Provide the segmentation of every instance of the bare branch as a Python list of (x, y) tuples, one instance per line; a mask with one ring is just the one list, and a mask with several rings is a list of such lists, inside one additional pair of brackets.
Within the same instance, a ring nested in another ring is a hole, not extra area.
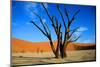
[(43, 22), (41, 17), (37, 14), (34, 12), (33, 12), (40, 20), (41, 23), (46, 33), (47, 34), (48, 34), (47, 30)]
[(35, 12), (31, 10), (33, 9), (30, 9), (33, 14), (34, 14), (39, 18), (40, 22), (42, 25), (47, 35), (51, 34), (49, 33), (51, 32), (48, 32), (46, 28), (44, 22), (43, 24), (42, 18)]
[(70, 27), (72, 23), (75, 19), (75, 17), (80, 11), (80, 9), (76, 11), (72, 18), (69, 22), (68, 27)]
[(64, 17), (61, 11), (60, 10), (59, 5), (57, 5), (57, 8), (61, 16), (65, 29), (67, 29), (65, 19), (64, 21)]
[(70, 21), (68, 12), (65, 6), (64, 11), (66, 16), (68, 20), (68, 23)]
[(55, 26), (58, 31), (58, 29), (59, 28), (58, 25), (59, 27), (58, 21), (56, 17), (55, 18), (56, 25)]
[(52, 23), (53, 21), (47, 9), (44, 5), (45, 4), (41, 3), (46, 12), (48, 16), (51, 21)]
[(31, 21), (31, 23), (37, 27), (47, 38), (48, 36), (37, 24), (36, 25), (34, 21)]
[(61, 22), (58, 29), (59, 30), (59, 34), (60, 33), (62, 25), (61, 26)]
[(45, 22), (45, 27), (46, 27), (49, 33), (48, 33), (51, 37), (51, 32), (47, 24)]
[(57, 31), (53, 20), (54, 18), (54, 16), (51, 17), (48, 10), (47, 9), (42, 2), (42, 5), (46, 12), (49, 18), (52, 23), (52, 25), (54, 29), (56, 34), (57, 34)]
[(62, 43), (62, 32), (60, 32), (60, 33), (61, 45)]
[(54, 54), (56, 53), (55, 50), (53, 43), (51, 36), (46, 34), (37, 24), (34, 23), (36, 22), (31, 21), (31, 23), (37, 27), (45, 36), (49, 39), (52, 50)]
[[(52, 21), (53, 19), (52, 25), (54, 29), (56, 34), (57, 34), (57, 30), (56, 26), (54, 22), (54, 16), (52, 16)], [(56, 23), (57, 23), (57, 22), (56, 21)]]
[(79, 36), (70, 42), (76, 42), (81, 36), (82, 35)]
[(73, 16), (75, 17), (80, 11), (80, 10), (81, 9), (77, 10)]
[(73, 30), (72, 31), (72, 32), (69, 36), (70, 39), (72, 36), (80, 27), (78, 27)]

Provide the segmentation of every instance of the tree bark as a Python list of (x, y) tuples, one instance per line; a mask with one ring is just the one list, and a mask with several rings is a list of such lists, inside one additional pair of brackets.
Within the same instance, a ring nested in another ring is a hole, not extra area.
[(67, 56), (66, 50), (65, 46), (61, 46), (60, 44), (60, 50), (61, 58), (66, 58)]
[(56, 53), (53, 43), (51, 38), (49, 38), (49, 42), (52, 50), (56, 58)]
[(61, 43), (60, 39), (60, 35), (58, 33), (57, 39), (58, 39), (57, 43), (56, 54), (56, 58), (60, 58), (60, 41)]
[(63, 58), (66, 58), (67, 56), (67, 54), (66, 51), (67, 53), (66, 49), (66, 45), (64, 45), (63, 48)]

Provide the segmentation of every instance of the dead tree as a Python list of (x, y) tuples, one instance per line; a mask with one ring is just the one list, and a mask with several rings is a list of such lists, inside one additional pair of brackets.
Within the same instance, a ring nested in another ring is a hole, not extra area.
[[(50, 20), (52, 26), (54, 30), (57, 37), (57, 46), (55, 49), (51, 35), (51, 32), (47, 24), (43, 22), (41, 17), (39, 15), (33, 11), (32, 10), (33, 14), (34, 14), (38, 17), (42, 25), (43, 29), (36, 24), (36, 22), (32, 21), (31, 22), (32, 24), (38, 28), (38, 30), (40, 30), (42, 34), (48, 38), (52, 51), (54, 54), (56, 58), (66, 58), (67, 56), (66, 50), (67, 46), (70, 42), (74, 42), (78, 40), (80, 37), (80, 36), (77, 37), (73, 39), (72, 37), (79, 27), (75, 28), (74, 30), (70, 30), (70, 28), (72, 24), (75, 19), (76, 15), (81, 11), (79, 10), (77, 10), (72, 17), (71, 19), (69, 16), (69, 14), (65, 6), (64, 8), (64, 12), (66, 16), (66, 19), (68, 20), (65, 20), (64, 16), (61, 10), (60, 9), (59, 5), (57, 5), (57, 9), (61, 17), (62, 21), (63, 24), (61, 24), (61, 22), (59, 22), (57, 18), (55, 16), (51, 16), (51, 15), (47, 9), (44, 5), (42, 2), (41, 5), (44, 9), (47, 15)], [(64, 26), (64, 32), (62, 32), (62, 25), (65, 25)]]
[[(67, 46), (70, 42), (74, 42), (78, 40), (80, 37), (81, 36), (79, 36), (73, 40), (71, 39), (72, 35), (76, 32), (79, 27), (75, 28), (77, 29), (71, 30), (70, 29), (71, 25), (75, 19), (75, 17), (79, 12), (81, 10), (77, 10), (74, 14), (72, 18), (70, 20), (69, 14), (65, 6), (64, 11), (68, 21), (65, 21), (64, 17), (59, 7), (59, 5), (57, 5), (57, 8), (59, 12), (62, 19), (65, 30), (64, 28), (65, 32), (64, 33), (64, 40), (62, 44), (61, 45), (60, 51), (62, 59), (63, 58), (68, 56), (65, 54), (67, 54), (66, 51)], [(68, 22), (67, 26), (66, 23), (66, 22)]]

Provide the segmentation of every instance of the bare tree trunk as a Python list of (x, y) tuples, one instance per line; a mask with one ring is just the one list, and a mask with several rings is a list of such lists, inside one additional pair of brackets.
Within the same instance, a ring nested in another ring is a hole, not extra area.
[(61, 58), (66, 58), (67, 57), (66, 48), (64, 46), (60, 46), (60, 50)]
[(62, 58), (66, 58), (67, 56), (67, 47), (70, 42), (65, 42), (65, 44), (61, 46), (60, 45), (60, 50), (61, 56)]
[(57, 40), (58, 38), (57, 45), (56, 54), (56, 58), (60, 58), (60, 36), (58, 34)]
[(49, 38), (49, 42), (51, 46), (51, 48), (56, 58), (57, 55), (53, 44), (53, 43), (51, 38)]
[(55, 58), (60, 58), (60, 54), (58, 49), (56, 52), (56, 54)]
[(61, 43), (60, 45), (60, 53), (62, 59), (63, 57), (63, 47)]
[(67, 56), (67, 54), (66, 51), (67, 53), (66, 49), (66, 45), (64, 45), (63, 48), (63, 58), (66, 58)]
[(60, 45), (59, 47), (60, 42), (58, 38), (57, 47), (56, 51), (53, 44), (53, 43), (51, 39), (49, 39), (49, 40), (51, 47), (52, 50), (55, 56), (55, 58), (60, 58), (60, 52), (59, 54)]

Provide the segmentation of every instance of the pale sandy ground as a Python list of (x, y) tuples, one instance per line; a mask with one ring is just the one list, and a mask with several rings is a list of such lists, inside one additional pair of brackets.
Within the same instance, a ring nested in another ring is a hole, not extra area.
[(82, 61), (95, 61), (96, 59), (95, 50), (81, 50), (79, 51), (69, 51), (67, 52), (68, 56), (67, 58), (61, 59), (55, 59), (53, 53), (48, 52), (38, 53), (28, 53), (30, 52), (24, 53), (12, 53), (12, 65), (28, 65), (41, 64), (45, 64), (58, 63), (62, 63), (73, 62), (77, 61), (75, 62)]

